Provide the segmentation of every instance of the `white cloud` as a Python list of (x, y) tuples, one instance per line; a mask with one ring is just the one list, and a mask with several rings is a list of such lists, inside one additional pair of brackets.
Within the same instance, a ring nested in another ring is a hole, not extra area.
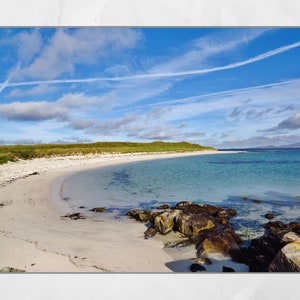
[(0, 104), (0, 116), (8, 120), (21, 121), (39, 121), (51, 119), (66, 120), (67, 118), (67, 111), (61, 107), (55, 106), (55, 104), (43, 101), (39, 102), (15, 102), (7, 104)]
[(225, 32), (222, 29), (220, 32), (207, 35), (196, 39), (182, 47), (183, 54), (180, 54), (171, 59), (167, 58), (167, 62), (162, 63), (153, 67), (149, 71), (149, 73), (157, 73), (176, 72), (180, 70), (188, 70), (188, 68), (195, 68), (195, 66), (202, 67), (205, 65), (212, 63), (211, 58), (218, 55), (223, 55), (231, 51), (235, 50), (238, 46), (242, 46), (249, 43), (262, 35), (271, 29), (263, 29), (251, 28), (253, 29), (239, 30), (232, 29)]
[(297, 113), (292, 116), (282, 121), (276, 126), (268, 129), (260, 130), (262, 132), (273, 132), (289, 130), (295, 130), (300, 129), (300, 113)]
[(79, 29), (58, 29), (49, 41), (45, 44), (40, 53), (29, 66), (22, 69), (19, 73), (19, 78), (37, 78), (45, 80), (54, 78), (60, 75), (73, 72), (76, 64), (86, 64), (90, 65), (96, 62), (101, 58), (110, 55), (115, 52), (134, 47), (142, 36), (139, 30), (135, 30), (123, 28), (83, 28)]

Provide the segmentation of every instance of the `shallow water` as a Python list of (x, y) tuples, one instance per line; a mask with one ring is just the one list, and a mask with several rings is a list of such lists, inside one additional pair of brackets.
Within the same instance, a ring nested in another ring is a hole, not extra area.
[[(232, 207), (238, 211), (238, 215), (231, 220), (235, 223), (235, 228), (242, 233), (244, 238), (252, 238), (263, 233), (262, 224), (268, 221), (264, 216), (268, 211), (277, 215), (276, 220), (281, 220), (285, 222), (300, 221), (300, 149), (280, 149), (278, 150), (269, 150), (222, 154), (193, 156), (146, 161), (123, 164), (75, 173), (66, 178), (61, 190), (61, 195), (64, 201), (74, 210), (78, 210), (78, 206), (84, 206), (88, 209), (95, 207), (106, 207), (110, 212), (114, 211), (123, 214), (129, 209), (134, 208), (148, 209), (159, 204), (167, 203), (172, 205), (180, 201), (186, 200), (198, 203), (208, 203), (225, 207)], [(252, 203), (253, 199), (259, 199), (262, 203)], [(242, 200), (245, 196), (248, 200)]]

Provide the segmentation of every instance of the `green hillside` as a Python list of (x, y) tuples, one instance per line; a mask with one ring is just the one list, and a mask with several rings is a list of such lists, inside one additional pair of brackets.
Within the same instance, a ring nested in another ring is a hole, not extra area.
[(0, 165), (9, 161), (13, 161), (44, 157), (57, 156), (82, 155), (89, 154), (114, 153), (118, 153), (157, 152), (188, 152), (192, 151), (215, 150), (213, 147), (207, 147), (197, 144), (193, 144), (185, 142), (174, 143), (157, 141), (158, 142), (145, 143), (123, 142), (103, 142), (80, 144), (49, 144), (27, 145), (0, 146)]

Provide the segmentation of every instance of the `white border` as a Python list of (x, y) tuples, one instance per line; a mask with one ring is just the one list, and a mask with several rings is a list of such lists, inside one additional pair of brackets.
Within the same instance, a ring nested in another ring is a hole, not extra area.
[[(136, 27), (149, 26), (283, 26), (299, 26), (300, 18), (299, 0), (193, 0), (95, 0), (0, 0), (0, 26), (8, 27), (55, 26), (132, 26)], [(8, 300), (13, 299), (32, 300), (47, 299), (70, 299), (74, 300), (89, 299), (134, 299), (139, 298), (145, 300), (156, 299), (182, 299), (186, 298), (197, 299), (205, 298), (239, 300), (262, 299), (300, 299), (300, 287), (297, 276), (293, 274), (175, 274), (168, 275), (164, 274), (13, 274), (0, 274), (0, 298)]]
[(299, 26), (300, 15), (299, 0), (153, 0), (149, 1), (141, 0), (26, 0), (0, 0), (0, 26), (88, 26), (199, 26)]

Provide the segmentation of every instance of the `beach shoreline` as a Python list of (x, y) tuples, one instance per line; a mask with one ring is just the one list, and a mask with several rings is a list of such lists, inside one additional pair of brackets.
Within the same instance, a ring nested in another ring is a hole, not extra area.
[(138, 161), (197, 155), (219, 154), (224, 152), (210, 151), (203, 151), (199, 152), (180, 153), (130, 154), (112, 154), (44, 158), (5, 164), (0, 167), (0, 197), (2, 205), (0, 212), (1, 223), (0, 232), (0, 269), (7, 266), (23, 270), (27, 272), (173, 272), (168, 266), (175, 258), (171, 254), (164, 250), (162, 242), (158, 239), (145, 240), (143, 234), (146, 229), (145, 225), (125, 218), (115, 219), (107, 218), (105, 214), (96, 220), (90, 219), (73, 220), (62, 218), (62, 206), (51, 200), (51, 196), (53, 184), (56, 180), (74, 172), (116, 164), (128, 163)]

